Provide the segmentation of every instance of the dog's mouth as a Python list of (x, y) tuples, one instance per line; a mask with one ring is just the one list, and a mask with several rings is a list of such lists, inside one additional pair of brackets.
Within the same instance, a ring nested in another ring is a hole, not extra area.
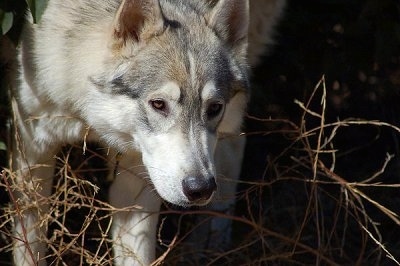
[(211, 202), (214, 197), (214, 193), (215, 194), (214, 192), (209, 198), (205, 199), (201, 199), (194, 201), (190, 201), (188, 205), (188, 207), (194, 207), (196, 206), (201, 207), (206, 206)]
[[(155, 189), (155, 190), (160, 197), (167, 202), (174, 205), (183, 207), (198, 206), (203, 206), (209, 204), (217, 190), (217, 185), (214, 171), (203, 171), (196, 170), (176, 171), (177, 166), (166, 165), (172, 169), (164, 169), (167, 167), (147, 167), (148, 180)], [(151, 166), (155, 164), (147, 164)], [(162, 171), (157, 169), (163, 169)]]
[(193, 209), (207, 207), (210, 203), (212, 201), (213, 197), (210, 197), (210, 198), (206, 200), (188, 201), (183, 201), (172, 203), (169, 202), (174, 209), (184, 210), (190, 208), (190, 209), (195, 208)]
[(212, 200), (216, 194), (217, 186), (214, 180), (210, 183), (206, 182), (200, 185), (197, 182), (193, 183), (189, 178), (189, 181), (182, 181), (182, 184), (179, 190), (170, 191), (166, 191), (162, 189), (159, 190), (155, 184), (149, 181), (149, 185), (153, 186), (154, 189), (161, 198), (167, 202), (179, 208), (180, 207), (185, 208), (198, 206), (200, 207), (208, 205)]

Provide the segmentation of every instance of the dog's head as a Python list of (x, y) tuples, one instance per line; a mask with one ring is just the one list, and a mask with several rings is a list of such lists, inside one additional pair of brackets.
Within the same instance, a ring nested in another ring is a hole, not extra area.
[(104, 121), (105, 125), (97, 130), (106, 141), (122, 150), (127, 149), (138, 149), (141, 153), (150, 178), (160, 196), (171, 203), (184, 206), (189, 205), (203, 205), (209, 201), (217, 188), (214, 161), (214, 152), (219, 134), (235, 134), (239, 132), (247, 100), (248, 84), (246, 57), (248, 18), (248, 0), (220, 0), (215, 4), (205, 5), (205, 1), (143, 0), (124, 0), (118, 10), (114, 20), (109, 57), (106, 68), (100, 77), (93, 77), (93, 81), (101, 93), (109, 96), (107, 107), (102, 107), (107, 114), (97, 113), (98, 116), (112, 117), (112, 121)]

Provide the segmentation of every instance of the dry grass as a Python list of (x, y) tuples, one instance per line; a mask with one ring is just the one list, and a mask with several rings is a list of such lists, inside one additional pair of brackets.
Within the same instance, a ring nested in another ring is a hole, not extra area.
[[(352, 151), (340, 151), (335, 146), (335, 139), (343, 128), (364, 127), (388, 128), (395, 134), (400, 134), (400, 128), (384, 122), (355, 119), (338, 120), (334, 122), (326, 122), (326, 89), (323, 77), (306, 103), (295, 101), (303, 115), (299, 124), (287, 120), (257, 119), (261, 123), (269, 123), (279, 125), (274, 131), (252, 133), (260, 135), (278, 135), (287, 140), (278, 153), (267, 158), (265, 165), (246, 165), (245, 171), (251, 168), (262, 168), (264, 173), (239, 183), (238, 204), (235, 215), (227, 215), (205, 210), (194, 210), (182, 211), (165, 207), (162, 211), (158, 237), (158, 258), (153, 265), (265, 265), (269, 263), (276, 265), (376, 265), (388, 264), (400, 265), (399, 241), (393, 242), (392, 234), (399, 232), (400, 218), (400, 209), (386, 204), (390, 198), (398, 194), (400, 183), (387, 182), (384, 177), (394, 158), (389, 154), (384, 158), (370, 158), (381, 161), (381, 166), (362, 178), (357, 170), (363, 165), (354, 165), (354, 171), (340, 171), (340, 158)], [(40, 223), (49, 226), (50, 231), (46, 240), (49, 250), (48, 259), (49, 265), (112, 265), (112, 244), (108, 238), (112, 212), (128, 210), (118, 210), (106, 203), (106, 194), (108, 187), (104, 166), (105, 160), (96, 148), (88, 149), (85, 156), (81, 156), (80, 147), (65, 149), (58, 157), (57, 179), (54, 185), (54, 194), (49, 198), (42, 198), (38, 192), (41, 188), (26, 190), (14, 182), (14, 174), (6, 169), (1, 174), (1, 187), (9, 196), (12, 206), (2, 202), (0, 222), (1, 241), (7, 245), (0, 247), (0, 254), (10, 254), (12, 217), (22, 217), (24, 211), (11, 192), (17, 190), (32, 199), (32, 205), (45, 202), (50, 205), (50, 213), (41, 213)], [(196, 230), (196, 224), (192, 224), (194, 214), (204, 214), (210, 217), (218, 216), (233, 220), (233, 241), (231, 249), (223, 251), (209, 250), (199, 250), (185, 241), (192, 230)], [(7, 265), (3, 258), (0, 264)]]
[[(289, 211), (269, 211), (283, 224), (290, 217), (294, 222), (284, 229), (284, 234), (254, 227), (255, 231), (263, 233), (257, 236), (264, 241), (274, 243), (265, 245), (270, 247), (264, 255), (267, 260), (279, 261), (283, 264), (340, 265), (381, 265), (388, 262), (399, 265), (399, 258), (392, 254), (393, 250), (386, 248), (387, 241), (383, 238), (381, 230), (386, 230), (373, 217), (379, 220), (389, 219), (394, 232), (400, 224), (399, 209), (390, 209), (373, 197), (377, 195), (387, 193), (388, 198), (397, 194), (400, 184), (385, 183), (381, 177), (385, 172), (388, 165), (394, 156), (387, 154), (386, 158), (369, 158), (373, 160), (382, 160), (382, 167), (364, 178), (357, 176), (344, 177), (336, 173), (337, 163), (337, 157), (340, 151), (335, 148), (335, 138), (341, 128), (354, 126), (383, 127), (389, 128), (396, 134), (400, 134), (400, 128), (385, 122), (354, 119), (338, 120), (332, 123), (326, 123), (326, 90), (324, 77), (315, 88), (307, 103), (295, 101), (303, 113), (300, 124), (296, 125), (289, 121), (273, 121), (288, 125), (284, 131), (271, 132), (267, 134), (280, 133), (291, 139), (290, 145), (266, 165), (270, 181), (253, 184), (259, 187), (267, 187), (271, 190), (275, 187), (286, 186), (293, 189), (293, 183), (303, 188), (294, 188), (296, 195), (276, 195), (272, 202), (283, 201), (286, 196), (295, 198), (292, 207)], [(319, 100), (318, 110), (311, 110), (312, 103)], [(357, 175), (357, 168), (363, 168), (365, 165), (354, 165), (354, 173)], [(274, 225), (278, 228), (285, 226), (275, 221)], [(258, 220), (269, 219), (267, 214)], [(312, 121), (313, 126), (309, 128), (308, 121)], [(261, 201), (260, 205), (266, 206), (269, 204)], [(284, 157), (286, 160), (283, 165), (281, 161)], [(271, 251), (275, 251), (276, 255), (271, 255)], [(279, 244), (270, 239), (275, 238)], [(289, 215), (283, 218), (283, 213)], [(289, 164), (286, 157), (290, 157)]]

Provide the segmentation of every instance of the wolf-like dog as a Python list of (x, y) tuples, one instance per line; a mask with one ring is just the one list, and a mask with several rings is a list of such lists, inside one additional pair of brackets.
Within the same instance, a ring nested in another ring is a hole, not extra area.
[[(38, 219), (50, 209), (43, 199), (51, 195), (56, 154), (63, 144), (74, 143), (88, 139), (98, 140), (111, 150), (108, 154), (111, 168), (119, 167), (109, 193), (110, 203), (117, 208), (141, 206), (136, 210), (113, 213), (112, 230), (114, 265), (149, 265), (155, 258), (156, 229), (161, 199), (179, 206), (206, 205), (214, 198), (233, 198), (235, 187), (233, 182), (222, 182), (239, 176), (245, 138), (239, 136), (249, 94), (249, 86), (247, 52), (249, 35), (258, 40), (249, 46), (254, 52), (250, 63), (256, 60), (270, 40), (271, 30), (283, 7), (285, 0), (252, 0), (250, 6), (255, 6), (254, 19), (249, 19), (249, 0), (109, 0), (105, 1), (85, 0), (50, 0), (39, 24), (28, 23), (25, 27), (19, 49), (19, 73), (16, 88), (12, 94), (15, 138), (13, 142), (12, 167), (17, 182), (24, 190), (13, 193), (23, 214), (15, 217), (13, 255), (15, 265), (46, 265), (46, 244), (41, 241), (46, 235), (46, 224)], [(217, 209), (225, 210), (232, 200), (213, 205)], [(25, 191), (38, 191), (40, 196), (33, 199)], [(30, 206), (33, 200), (37, 206), (24, 210), (23, 205)]]

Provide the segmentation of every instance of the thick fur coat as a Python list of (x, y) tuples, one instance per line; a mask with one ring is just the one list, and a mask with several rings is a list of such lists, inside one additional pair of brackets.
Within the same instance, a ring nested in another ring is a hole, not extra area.
[[(16, 181), (26, 189), (37, 191), (43, 198), (50, 195), (56, 154), (63, 144), (96, 139), (110, 149), (109, 158), (111, 167), (115, 166), (118, 154), (122, 154), (118, 164), (118, 173), (110, 190), (110, 203), (117, 208), (139, 205), (141, 210), (115, 213), (113, 217), (112, 237), (116, 265), (149, 265), (154, 259), (156, 228), (161, 199), (180, 206), (205, 205), (213, 199), (232, 199), (211, 205), (216, 209), (225, 210), (231, 205), (235, 189), (234, 182), (225, 182), (239, 177), (244, 141), (239, 135), (249, 93), (249, 68), (247, 57), (253, 65), (257, 63), (257, 59), (272, 42), (272, 30), (284, 7), (284, 0), (251, 0), (228, 0), (211, 1), (189, 0), (110, 0), (104, 1), (82, 0), (50, 0), (40, 24), (26, 24), (19, 53), (19, 77), (12, 101), (15, 120), (15, 137), (12, 169), (16, 172)], [(46, 235), (46, 224), (40, 223), (40, 218), (48, 209), (47, 203), (39, 205), (24, 212), (24, 219), (15, 218), (14, 260), (16, 265), (45, 265), (46, 245), (40, 240)], [(15, 194), (22, 205), (31, 201), (28, 194), (17, 190)], [(226, 226), (226, 222), (219, 221), (213, 224)]]

